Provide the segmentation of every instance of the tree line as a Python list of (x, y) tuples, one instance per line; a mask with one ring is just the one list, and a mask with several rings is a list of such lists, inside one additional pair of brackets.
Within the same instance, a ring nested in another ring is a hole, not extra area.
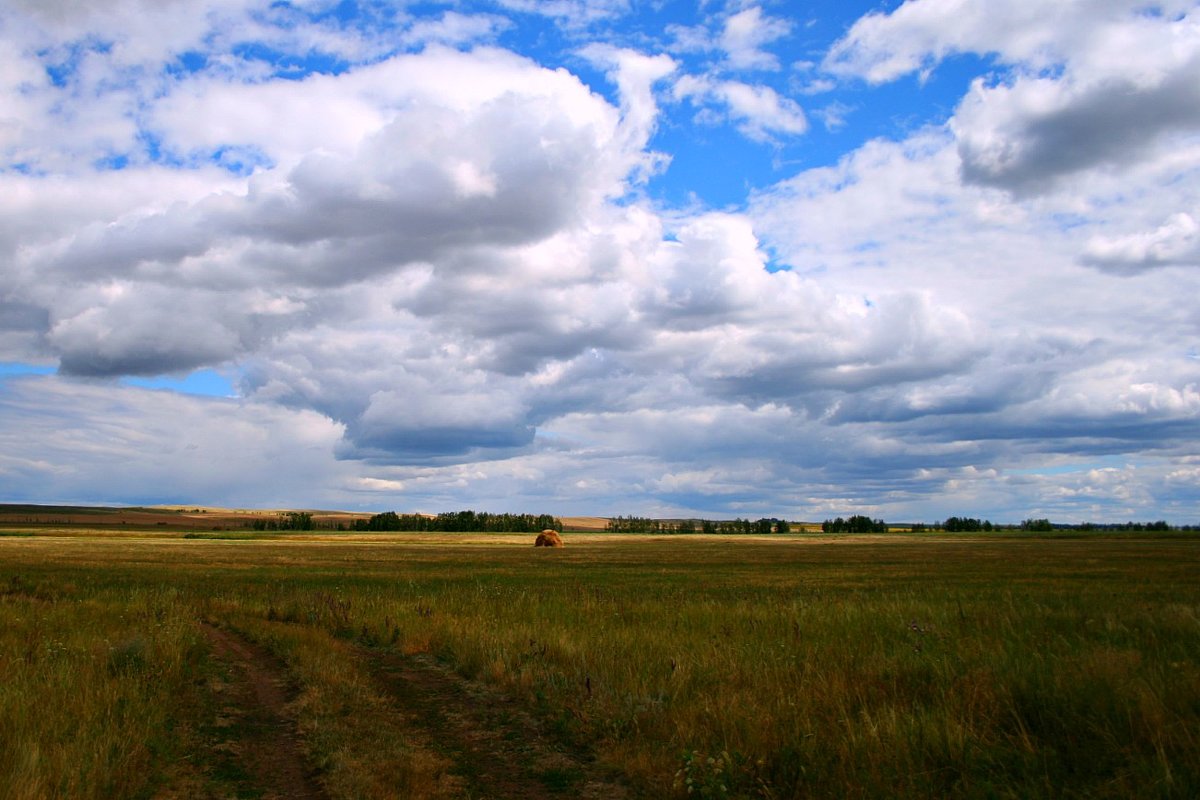
[(620, 516), (609, 519), (605, 531), (618, 533), (679, 534), (758, 534), (789, 533), (791, 529), (790, 525), (786, 520), (774, 518), (719, 520), (698, 519), (664, 520), (635, 516)]
[[(335, 528), (339, 530), (372, 531), (533, 533), (548, 529), (562, 532), (563, 526), (559, 518), (546, 514), (500, 514), (465, 510), (434, 515), (404, 514), (388, 511), (349, 523), (316, 522), (310, 512), (287, 512), (275, 518), (260, 518), (246, 524), (257, 531), (310, 531), (320, 528)], [(760, 535), (791, 533), (792, 527), (788, 521), (778, 518), (716, 520), (697, 518), (667, 520), (630, 515), (610, 518), (605, 530), (613, 533)], [(1028, 518), (1017, 524), (995, 524), (988, 520), (962, 516), (951, 516), (940, 522), (903, 524), (894, 527), (913, 531), (982, 532), (1017, 530), (1032, 532), (1051, 532), (1055, 530), (1142, 532), (1197, 531), (1200, 525), (1173, 526), (1164, 520), (1145, 522), (1058, 524), (1044, 518)], [(861, 515), (824, 520), (820, 529), (826, 533), (886, 533), (890, 526), (883, 520)]]
[(912, 532), (939, 530), (947, 532), (985, 532), (1009, 530), (1019, 530), (1031, 532), (1051, 532), (1057, 530), (1132, 532), (1158, 532), (1181, 531), (1185, 532), (1200, 530), (1200, 525), (1185, 525), (1173, 526), (1164, 520), (1148, 522), (1100, 523), (1085, 522), (1074, 524), (1055, 523), (1046, 518), (1028, 518), (1017, 524), (994, 524), (990, 521), (967, 517), (952, 516), (942, 522), (929, 525), (918, 523), (911, 525)]
[(845, 519), (838, 517), (832, 520), (825, 520), (822, 524), (822, 531), (826, 533), (885, 533), (889, 530), (887, 523), (880, 519), (875, 519), (862, 515), (855, 515)]
[(288, 512), (274, 519), (259, 518), (252, 521), (251, 526), (254, 530), (265, 531), (309, 531), (314, 530), (316, 526), (311, 513), (305, 512)]
[(355, 520), (354, 530), (369, 531), (457, 532), (527, 533), (550, 529), (562, 531), (562, 522), (552, 515), (515, 514), (507, 513), (498, 514), (466, 510), (454, 512), (443, 512), (433, 516), (417, 514), (400, 514), (390, 511), (374, 515), (367, 520)]

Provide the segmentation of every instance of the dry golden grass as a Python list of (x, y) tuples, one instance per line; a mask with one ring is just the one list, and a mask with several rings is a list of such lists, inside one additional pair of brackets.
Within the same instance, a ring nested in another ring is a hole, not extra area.
[(194, 621), (207, 617), (234, 626), (279, 653), (301, 691), (300, 711), (311, 753), (334, 797), (383, 797), (402, 784), (414, 798), (449, 791), (437, 756), (404, 741), (403, 724), (366, 674), (359, 648), (435, 657), (460, 674), (510, 691), (570, 741), (588, 746), (646, 796), (771, 797), (1200, 797), (1200, 540), (1191, 537), (1061, 538), (910, 536), (665, 537), (572, 534), (565, 550), (534, 550), (531, 535), (284, 534), (244, 541), (71, 535), (0, 538), (0, 785), (0, 797), (63, 796), (56, 787), (69, 786), (87, 796), (151, 794), (169, 783), (182, 739), (170, 732), (188, 724), (187, 697), (205, 663)]
[(599, 532), (605, 531), (608, 524), (608, 518), (604, 517), (597, 517), (577, 516), (575, 517), (562, 517), (561, 521), (563, 525), (564, 531)]

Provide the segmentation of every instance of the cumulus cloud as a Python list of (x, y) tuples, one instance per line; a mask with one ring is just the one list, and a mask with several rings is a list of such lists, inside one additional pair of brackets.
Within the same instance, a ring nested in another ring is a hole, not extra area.
[(1086, 56), (1089, 66), (1115, 73), (1137, 69), (1139, 61), (1160, 58), (1162, 53), (1123, 51), (1125, 58), (1115, 59), (1102, 47), (1120, 44), (1121, 38), (1141, 36), (1144, 31), (1187, 22), (1187, 15), (1195, 9), (1192, 0), (1165, 0), (1149, 4), (1136, 0), (1071, 0), (1037, 7), (1017, 0), (976, 3), (965, 0), (907, 0), (891, 12), (871, 12), (855, 22), (847, 33), (831, 47), (824, 60), (824, 67), (835, 74), (860, 77), (875, 83), (890, 81), (910, 73), (932, 69), (941, 60), (960, 53), (994, 54), (1006, 64), (1025, 63), (1036, 69), (1050, 68)]
[(674, 24), (668, 26), (667, 31), (672, 38), (671, 49), (676, 52), (686, 53), (693, 52), (704, 53), (713, 52), (719, 54), (720, 64), (714, 66), (716, 70), (731, 71), (774, 71), (780, 69), (779, 58), (766, 47), (789, 36), (792, 30), (792, 22), (786, 19), (764, 15), (760, 7), (752, 5), (735, 12), (710, 18), (705, 24), (694, 26)]
[(63, 373), (90, 376), (131, 375), (152, 375), (191, 370), (202, 366), (222, 363), (240, 354), (244, 347), (242, 339), (226, 320), (221, 320), (224, 298), (184, 296), (162, 291), (139, 291), (129, 296), (119, 286), (113, 286), (110, 300), (104, 306), (92, 306), (55, 321), (47, 335), (48, 343), (60, 354), (60, 368)]
[(512, 23), (505, 18), (490, 14), (464, 14), (448, 10), (437, 20), (422, 20), (413, 23), (406, 32), (406, 40), (424, 45), (433, 43), (454, 46), (462, 46), (493, 40), (499, 32), (511, 27)]
[[(205, 152), (228, 146), (264, 146), (274, 166), (206, 195), (195, 185), (168, 203), (141, 201), (48, 229), (40, 240), (20, 230), (9, 327), (35, 326), (65, 375), (111, 376), (171, 373), (240, 360), (249, 366), (244, 391), (264, 401), (315, 409), (345, 424), (342, 457), (408, 462), (525, 448), (532, 441), (534, 419), (549, 412), (519, 376), (635, 336), (620, 329), (630, 314), (619, 278), (622, 238), (647, 239), (654, 220), (631, 207), (627, 222), (589, 235), (588, 225), (624, 187), (623, 180), (648, 158), (643, 152), (656, 112), (650, 85), (673, 68), (670, 60), (614, 50), (604, 54), (623, 93), (619, 112), (569, 76), (492, 49), (465, 54), (433, 47), (336, 78), (322, 75), (292, 84), (227, 85), (200, 75), (162, 102), (157, 118), (164, 148)], [(330, 138), (305, 123), (328, 112), (310, 101), (339, 95), (348, 125)], [(311, 140), (271, 137), (268, 124), (290, 116)], [(208, 127), (187, 128), (198, 107), (212, 113)], [(390, 369), (377, 368), (381, 353), (396, 361)]]
[[(728, 118), (733, 120), (743, 134), (754, 140), (768, 140), (773, 135), (796, 135), (804, 133), (809, 127), (802, 108), (794, 101), (780, 95), (768, 86), (748, 84), (731, 80), (717, 80), (693, 76), (683, 76), (674, 84), (673, 93), (677, 100), (688, 100), (702, 107), (701, 121)], [(715, 107), (720, 110), (705, 114)]]
[(75, 43), (84, 40), (107, 44), (113, 58), (119, 64), (158, 63), (176, 54), (197, 46), (203, 38), (235, 21), (246, 21), (245, 12), (267, 6), (259, 0), (218, 0), (203, 5), (173, 0), (99, 0), (95, 2), (42, 2), (38, 0), (16, 0), (7, 6), (6, 25), (23, 28), (20, 40), (54, 44), (66, 51)]
[(1200, 129), (1200, 83), (1194, 79), (1200, 71), (1200, 36), (1194, 38), (1193, 57), (1173, 66), (1156, 79), (1144, 81), (1123, 77), (1094, 80), (1024, 77), (1007, 86), (990, 86), (978, 79), (954, 116), (953, 127), (958, 136), (964, 180), (1024, 193), (1044, 189), (1065, 176), (1094, 167), (1120, 167), (1149, 155), (1174, 135), (1193, 134)]
[[(493, 82), (494, 96), (473, 85), (471, 102), (450, 95), (433, 104), (421, 94), (347, 153), (314, 151), (282, 175), (278, 169), (252, 177), (241, 192), (221, 192), (147, 214), (143, 208), (108, 222), (97, 221), (21, 254), (26, 286), (16, 289), (22, 297), (53, 303), (55, 322), (47, 340), (62, 353), (64, 369), (85, 374), (167, 371), (173, 357), (180, 369), (226, 360), (253, 348), (266, 324), (252, 303), (206, 297), (206, 291), (248, 292), (265, 285), (294, 288), (291, 308), (303, 308), (303, 288), (343, 286), (419, 263), (451, 265), (476, 248), (508, 248), (536, 241), (579, 222), (581, 215), (620, 190), (620, 179), (638, 157), (610, 144), (620, 135), (617, 114), (572, 78), (545, 72), (526, 64), (530, 79), (506, 90)], [(44, 284), (47, 278), (92, 284), (83, 308), (72, 310)], [(490, 72), (496, 57), (436, 53), (429, 56), (465, 71)], [(183, 293), (168, 297), (166, 286)]]
[(1142, 3), (1131, 0), (1056, 3), (1044, 8), (1018, 2), (971, 3), (960, 0), (910, 0), (891, 13), (874, 12), (859, 20), (826, 56), (825, 67), (835, 73), (882, 83), (916, 71), (928, 73), (942, 60), (958, 52), (991, 55), (1010, 70), (999, 79), (977, 78), (953, 118), (965, 180), (1021, 193), (1044, 191), (1063, 177), (1096, 167), (1122, 168), (1151, 156), (1160, 148), (1177, 145), (1180, 136), (1194, 136), (1200, 127), (1200, 93), (1195, 76), (1200, 68), (1200, 25), (1193, 2)]
[[(4, 17), (21, 43), (0, 58), (0, 236), (0, 359), (58, 365), (57, 376), (0, 378), (0, 473), (19, 496), (117, 500), (178, 499), (309, 505), (304, 496), (441, 511), (456, 504), (649, 513), (765, 514), (908, 513), (954, 498), (1023, 517), (1032, 496), (1048, 514), (1084, 502), (1103, 511), (1103, 488), (1130, 481), (1126, 505), (1182, 502), (1199, 406), (1194, 311), (1175, 299), (1195, 293), (1196, 271), (1150, 268), (1195, 263), (1196, 152), (1186, 72), (1195, 64), (1189, 8), (1138, 17), (1127, 3), (1064, 3), (1037, 15), (1019, 3), (963, 4), (918, 0), (854, 25), (825, 67), (882, 82), (957, 52), (990, 53), (1007, 72), (974, 84), (949, 125), (916, 129), (900, 141), (869, 139), (836, 161), (804, 170), (785, 162), (744, 209), (669, 208), (651, 191), (668, 157), (654, 152), (666, 113), (729, 125), (780, 154), (783, 140), (807, 132), (806, 112), (787, 95), (774, 53), (792, 27), (751, 5), (678, 35), (672, 57), (610, 43), (577, 44), (594, 22), (627, 13), (629, 4), (513, 3), (506, 7), (570, 21), (564, 62), (598, 69), (616, 90), (611, 101), (569, 72), (487, 45), (510, 21), (449, 10), (415, 22), (394, 10), (388, 45), (376, 32), (341, 29), (315, 6), (220, 3), (203, 19), (185, 2), (145, 10), (148, 18), (177, 24), (163, 45), (122, 33), (119, 21), (142, 5), (39, 7)], [(121, 379), (216, 367), (235, 377), (239, 399), (204, 399), (130, 388)], [(236, 21), (249, 17), (264, 46), (333, 66), (298, 76), (286, 60), (241, 56)], [(1122, 74), (1098, 58), (1120, 32), (1137, 45)], [(185, 70), (177, 57), (199, 41), (207, 49)], [(1106, 108), (1142, 120), (1142, 138)], [(1011, 463), (1043, 465), (1047, 474), (1012, 472)], [(111, 47), (77, 46), (92, 32)]]
[(676, 102), (687, 102), (698, 109), (695, 122), (714, 125), (733, 124), (743, 135), (756, 142), (774, 143), (779, 137), (793, 137), (808, 130), (808, 121), (800, 105), (786, 94), (792, 87), (769, 85), (758, 76), (745, 80), (748, 73), (780, 70), (780, 60), (765, 47), (789, 36), (792, 30), (792, 21), (766, 16), (758, 6), (750, 6), (698, 26), (669, 26), (668, 31), (672, 38), (671, 51), (678, 54), (715, 53), (720, 55), (696, 71), (682, 75), (672, 84), (671, 95)]
[(779, 61), (774, 55), (764, 50), (763, 46), (787, 36), (791, 30), (791, 24), (787, 20), (765, 16), (760, 7), (752, 6), (729, 16), (725, 21), (719, 39), (719, 46), (724, 51), (729, 67), (736, 69), (779, 69)]
[[(632, 151), (640, 150), (650, 138), (657, 122), (658, 109), (654, 94), (654, 85), (673, 73), (678, 65), (667, 55), (649, 56), (632, 50), (597, 44), (591, 44), (581, 50), (581, 55), (605, 69), (609, 77), (618, 86), (623, 117), (625, 144)], [(643, 176), (658, 165), (659, 157), (650, 154), (641, 164)]]
[[(1108, 232), (1119, 219), (1126, 224), (1193, 202), (1188, 182), (1177, 178), (1184, 160), (1156, 164), (1120, 179), (1100, 179), (1022, 199), (956, 180), (959, 147), (951, 135), (930, 129), (902, 142), (873, 141), (832, 167), (809, 170), (757, 196), (751, 210), (756, 229), (786, 261), (844, 297), (854, 287), (871, 287), (872, 312), (884, 310), (879, 297), (890, 291), (890, 321), (879, 325), (892, 357), (858, 369), (847, 352), (839, 355), (828, 376), (817, 370), (821, 414), (831, 425), (871, 432), (901, 452), (906, 451), (935, 477), (969, 467), (1005, 474), (1000, 465), (1013, 458), (1034, 462), (1066, 453), (1081, 462), (1133, 452), (1160, 452), (1167, 463), (1182, 456), (1176, 445), (1197, 435), (1192, 400), (1199, 371), (1185, 355), (1193, 345), (1194, 320), (1174, 302), (1181, 285), (1179, 275), (1144, 269), (1157, 259), (1182, 259), (1191, 247), (1189, 225), (1177, 217), (1151, 235), (1113, 238)], [(1107, 276), (1080, 268), (1078, 253), (1084, 251), (1142, 280), (1135, 292), (1111, 292)], [(1003, 495), (1033, 490), (1012, 482), (977, 494), (981, 502), (1004, 505)], [(926, 286), (929, 294), (902, 312), (903, 286)], [(953, 491), (969, 497), (983, 477), (953, 477)], [(1162, 474), (1157, 468), (1139, 473), (1140, 503), (1156, 493), (1144, 482)], [(886, 448), (867, 457), (873, 471), (890, 462)], [(921, 320), (904, 348), (903, 320)], [(1065, 495), (1044, 507), (1058, 513), (1071, 502)], [(1047, 489), (1064, 484), (1051, 473), (1040, 480)], [(858, 374), (887, 376), (855, 385)], [(1115, 199), (1127, 196), (1142, 198), (1132, 207)], [(843, 331), (834, 341), (854, 341)], [(1104, 209), (1088, 217), (1082, 209)]]
[(525, 99), (541, 98), (555, 104), (565, 120), (576, 125), (595, 124), (595, 115), (609, 113), (575, 77), (565, 72), (538, 68), (530, 61), (506, 51), (482, 47), (468, 53), (434, 45), (417, 54), (395, 56), (340, 75), (314, 74), (297, 81), (232, 82), (219, 75), (199, 74), (183, 82), (167, 97), (156, 103), (147, 115), (151, 131), (164, 140), (160, 145), (182, 161), (195, 154), (207, 157), (225, 147), (259, 147), (271, 164), (288, 170), (314, 152), (348, 155), (358, 148), (365, 137), (377, 132), (399, 112), (407, 109), (440, 108), (452, 113), (482, 113), (486, 104), (503, 101), (508, 92)]
[(1084, 263), (1106, 271), (1122, 274), (1135, 274), (1145, 269), (1173, 265), (1200, 265), (1200, 225), (1192, 215), (1182, 212), (1172, 216), (1163, 225), (1152, 231), (1117, 237), (1096, 236), (1088, 241), (1082, 259)]

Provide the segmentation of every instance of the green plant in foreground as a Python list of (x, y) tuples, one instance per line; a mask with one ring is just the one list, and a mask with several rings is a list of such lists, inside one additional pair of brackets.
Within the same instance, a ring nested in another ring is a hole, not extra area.
[(771, 789), (760, 773), (765, 764), (763, 760), (754, 761), (739, 753), (730, 754), (727, 750), (714, 755), (706, 755), (697, 751), (685, 750), (680, 758), (681, 766), (676, 772), (673, 787), (677, 792), (682, 792), (691, 797), (702, 798), (706, 800), (751, 795), (768, 797), (772, 795)]

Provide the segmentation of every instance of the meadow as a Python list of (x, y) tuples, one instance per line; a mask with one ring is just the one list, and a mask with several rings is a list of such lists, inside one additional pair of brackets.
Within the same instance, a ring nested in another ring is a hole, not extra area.
[[(214, 649), (214, 627), (262, 650), (290, 694), (286, 710), (321, 796), (333, 798), (439, 797), (527, 796), (734, 797), (1186, 798), (1200, 796), (1200, 540), (1187, 536), (880, 535), (876, 536), (653, 537), (576, 533), (562, 550), (533, 549), (530, 535), (292, 535), (184, 538), (182, 534), (43, 530), (0, 539), (0, 798), (91, 797), (271, 797), (245, 759), (253, 726), (237, 713), (234, 669)], [(519, 742), (532, 724), (550, 745)], [(475, 761), (517, 762), (511, 775)], [(463, 702), (451, 718), (435, 706)]]

